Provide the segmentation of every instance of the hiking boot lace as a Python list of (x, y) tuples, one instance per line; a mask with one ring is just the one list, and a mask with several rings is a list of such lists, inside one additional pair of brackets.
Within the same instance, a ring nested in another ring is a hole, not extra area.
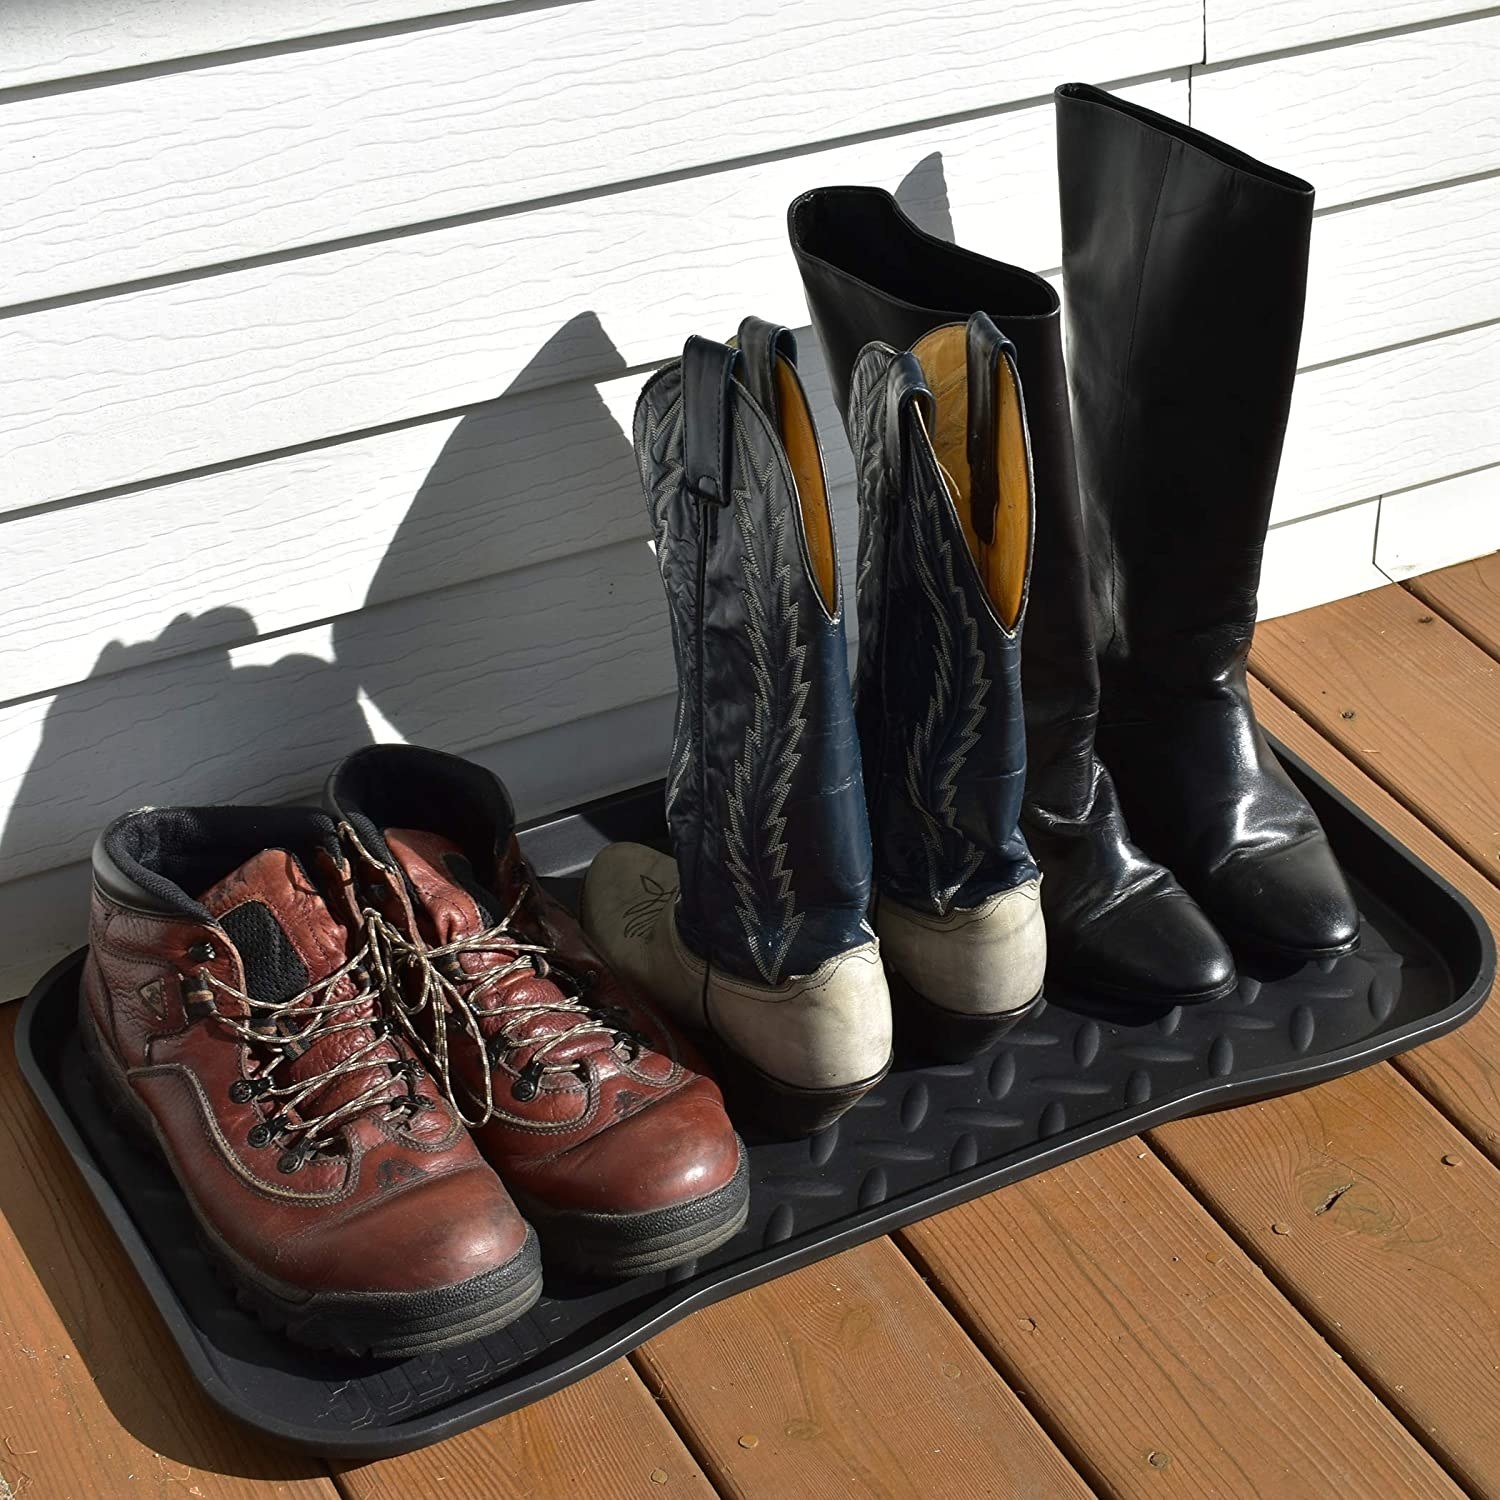
[[(416, 1113), (430, 1102), (417, 1092), (418, 1067), (412, 1059), (403, 1056), (378, 1009), (381, 996), (388, 988), (386, 954), (372, 933), (360, 950), (334, 971), (283, 1002), (262, 1001), (203, 969), (197, 971), (191, 998), (207, 1006), (210, 1015), (255, 1050), (273, 1054), (252, 1078), (239, 1080), (230, 1090), (236, 1101), (265, 1100), (272, 1106), (272, 1114), (251, 1130), (251, 1144), (258, 1146), (277, 1140), (287, 1140), (298, 1164), (328, 1144), (334, 1129), (384, 1102), (383, 1120)], [(370, 1037), (344, 1058), (311, 1078), (278, 1082), (278, 1071), (287, 1060), (304, 1055), (317, 1042), (339, 1033), (368, 1031)], [(333, 1110), (303, 1114), (306, 1103), (341, 1077), (374, 1067), (382, 1071), (356, 1095)], [(219, 993), (245, 1006), (247, 1020), (223, 1012), (215, 1002)], [(358, 993), (336, 1001), (327, 996), (345, 977), (352, 978)], [(405, 1096), (392, 1098), (389, 1085), (398, 1077), (405, 1083)], [(394, 1045), (398, 1059), (375, 1054)], [(352, 1010), (356, 1013), (337, 1020), (338, 1013)], [(283, 1170), (295, 1170), (283, 1156)], [(377, 1012), (372, 1016), (367, 1002), (373, 1002)]]
[[(582, 985), (549, 960), (550, 946), (525, 940), (512, 925), (529, 889), (524, 888), (503, 918), (485, 930), (439, 945), (415, 945), (371, 909), (364, 916), (390, 956), (392, 969), (401, 967), (414, 976), (416, 994), (410, 997), (398, 982), (392, 985), (393, 1009), (413, 1047), (428, 1064), (453, 1109), (466, 1126), (473, 1129), (506, 1112), (495, 1098), (494, 1064), (502, 1064), (517, 1074), (510, 1091), (521, 1102), (535, 1098), (545, 1076), (576, 1072), (580, 1064), (550, 1060), (558, 1048), (583, 1037), (596, 1036), (634, 1061), (646, 1040), (627, 1026), (625, 1016), (615, 1008), (587, 1003)], [(484, 1059), (482, 1112), (474, 1119), (465, 1112), (463, 1093), (453, 1076), (448, 1024), (458, 1025)], [(498, 1007), (486, 1008), (480, 1003), (520, 974), (550, 979), (558, 994), (542, 1000), (512, 1001), (501, 995)], [(516, 1028), (540, 1017), (560, 1017), (563, 1027), (542, 1037), (516, 1035)], [(496, 954), (505, 962), (475, 975), (464, 972), (461, 961), (465, 954)], [(432, 1045), (427, 1044), (414, 1021), (428, 1009), (432, 1014)], [(532, 1055), (521, 1069), (511, 1066), (513, 1054), (529, 1047)], [(499, 1025), (488, 1039), (482, 1031), (485, 1020)]]

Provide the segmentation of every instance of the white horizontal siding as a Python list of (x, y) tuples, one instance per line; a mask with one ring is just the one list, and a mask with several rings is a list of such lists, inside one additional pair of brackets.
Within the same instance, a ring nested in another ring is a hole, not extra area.
[[(226, 651), (212, 649), (134, 668), (130, 646), (115, 648), (94, 680), (0, 709), (0, 804), (11, 808), (0, 842), (0, 882), (81, 857), (107, 811), (159, 801), (277, 800), (306, 793), (332, 758), (370, 737), (370, 718), (412, 740), (459, 749), (495, 743), (666, 693), (672, 684), (660, 580), (644, 541), (611, 546), (346, 617), (340, 621)], [(184, 619), (180, 632), (190, 640), (194, 622)]]
[(0, 113), (0, 159), (8, 164), (0, 237), (8, 246), (10, 296), (30, 299), (686, 169), (1047, 95), (1064, 71), (1117, 78), (1193, 63), (1202, 53), (1199, 0), (1016, 0), (1001, 9), (984, 0), (913, 6), (893, 0), (702, 0), (696, 5), (643, 6), (636, 0), (594, 0), (587, 4), (519, 6), (473, 22), (158, 77), (91, 92), (21, 99)]
[(1297, 378), (1273, 519), (1285, 521), (1500, 460), (1500, 425), (1495, 416), (1500, 397), (1500, 325), (1493, 325), (1310, 371)]
[[(895, 188), (915, 169), (914, 195), (929, 181), (950, 183), (952, 223), (964, 241), (1031, 265), (1053, 266), (1060, 260), (1051, 104), (895, 138), (870, 141), (319, 255), (17, 316), (0, 323), (0, 438), (9, 452), (1, 508), (15, 508), (406, 419), (568, 379), (588, 378), (670, 357), (695, 330), (731, 331), (747, 309), (795, 325), (805, 316), (800, 282), (786, 243), (785, 206), (799, 190), (830, 181), (873, 181)], [(1186, 113), (1186, 84), (1163, 82), (1128, 91), (1134, 97)], [(920, 167), (935, 152), (942, 156), (942, 177)]]
[(1272, 528), (1267, 537), (1258, 602), (1260, 619), (1265, 620), (1381, 586), (1390, 581), (1373, 562), (1380, 503), (1378, 499)]
[(1193, 78), (1193, 125), (1312, 181), (1323, 207), (1500, 169), (1500, 113), (1495, 106), (1500, 67), (1500, 16), (1491, 16), (1352, 44), (1332, 54), (1327, 50), (1205, 70)]
[(1490, 467), (1382, 497), (1375, 560), (1382, 573), (1397, 581), (1500, 549), (1500, 467)]
[[(36, 513), (0, 526), (0, 573), (9, 585), (0, 595), (0, 698), (19, 697), (96, 673), (100, 654), (113, 640), (129, 640), (136, 664), (210, 646), (233, 645), (409, 595), (432, 591), (645, 534), (644, 510), (628, 432), (641, 377), (629, 376), (601, 383), (571, 383), (436, 421), (116, 498)], [(189, 631), (167, 628), (184, 615), (192, 621)]]
[[(974, 0), (901, 10), (829, 0), (643, 9), (630, 0), (464, 7), (436, 0), (268, 0), (252, 8), (164, 0), (21, 0), (0, 11), (0, 91), (0, 123), (7, 192), (0, 209), (0, 572), (0, 930), (16, 935), (0, 963), (0, 997), (80, 937), (89, 841), (109, 815), (148, 800), (310, 797), (330, 760), (372, 738), (409, 737), (469, 753), (503, 773), (530, 814), (646, 779), (664, 761), (673, 689), (663, 609), (627, 433), (643, 375), (694, 331), (726, 336), (747, 311), (803, 325), (806, 312), (785, 237), (785, 204), (801, 188), (838, 180), (895, 187), (918, 220), (984, 252), (1056, 273), (1058, 242), (1051, 87), (1067, 78), (1139, 77), (1130, 95), (1312, 178), (1319, 194), (1302, 362), (1260, 598), (1277, 614), (1493, 546), (1500, 390), (1500, 139), (1494, 113), (1500, 21), (1420, 0), (1316, 8), (1309, 0), (1028, 0), (999, 12)], [(846, 581), (856, 543), (852, 468), (812, 335), (801, 327), (804, 366), (825, 441)]]
[(1305, 0), (1205, 0), (1205, 62), (1212, 63), (1425, 23), (1486, 9), (1479, 5), (1465, 5), (1456, 0), (1328, 0), (1320, 5)]
[(107, 71), (136, 68), (197, 55), (309, 39), (344, 30), (443, 15), (472, 7), (472, 0), (264, 0), (109, 0), (107, 7), (98, 0), (7, 0), (2, 17), (4, 46), (0, 48), (0, 88), (29, 85)]
[(1500, 179), (1499, 175), (1319, 215), (1314, 221), (1307, 306), (1300, 353), (1304, 367), (1500, 318)]

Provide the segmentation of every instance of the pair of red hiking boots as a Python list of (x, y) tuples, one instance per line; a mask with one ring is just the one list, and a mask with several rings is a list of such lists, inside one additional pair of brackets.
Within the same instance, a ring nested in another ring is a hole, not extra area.
[(475, 764), (412, 746), (372, 746), (341, 762), (326, 784), (326, 811), (240, 807), (146, 809), (116, 819), (95, 846), (90, 952), (81, 993), (81, 1036), (101, 1087), (119, 1118), (165, 1156), (193, 1207), (207, 1251), (261, 1320), (310, 1345), (393, 1358), (480, 1336), (521, 1317), (541, 1295), (543, 1259), (565, 1273), (613, 1277), (658, 1271), (716, 1248), (743, 1224), (749, 1200), (746, 1160), (717, 1088), (682, 1041), (605, 967), (567, 911), (542, 890), (515, 842), (513, 806), (499, 780)]

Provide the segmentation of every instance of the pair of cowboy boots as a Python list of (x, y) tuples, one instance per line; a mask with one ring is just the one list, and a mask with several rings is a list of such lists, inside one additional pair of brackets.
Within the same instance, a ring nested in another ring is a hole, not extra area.
[(164, 1155), (186, 1194), (211, 1258), (262, 1321), (311, 1346), (397, 1358), (493, 1332), (522, 1315), (542, 1294), (542, 1254), (564, 1272), (613, 1277), (661, 1270), (721, 1245), (744, 1223), (748, 1205), (747, 1163), (718, 1091), (671, 1029), (614, 978), (568, 915), (540, 886), (516, 844), (511, 803), (495, 776), (458, 758), (412, 747), (375, 745), (344, 760), (327, 782), (327, 811), (238, 807), (147, 809), (116, 819), (96, 843), (90, 945), (80, 997), (82, 1044), (115, 1115)]
[(1305, 294), (1313, 193), (1309, 184), (1174, 121), (1082, 84), (1056, 91), (1057, 143), (1069, 350), (1064, 370), (1058, 297), (1042, 278), (929, 237), (909, 221), (889, 194), (867, 188), (826, 188), (803, 195), (790, 206), (789, 231), (842, 412), (856, 441), (865, 418), (859, 353), (872, 338), (903, 348), (980, 309), (1012, 340), (1026, 398), (1039, 514), (1023, 666), (1028, 765), (1022, 827), (1040, 866), (1053, 976), (1096, 993), (1161, 1004), (1209, 1001), (1235, 987), (1235, 953), (1289, 962), (1335, 959), (1358, 944), (1359, 913), (1315, 815), (1276, 759), (1257, 724), (1245, 685), (1262, 555), (1294, 376)]
[(812, 1129), (835, 1118), (877, 1081), (889, 1060), (890, 1012), (879, 974), (929, 1050), (955, 1057), (993, 1038), (1039, 994), (1043, 968), (1063, 984), (1151, 1006), (1214, 1001), (1237, 985), (1236, 954), (1294, 962), (1335, 959), (1358, 944), (1358, 911), (1317, 819), (1265, 742), (1245, 686), (1261, 560), (1300, 338), (1312, 204), (1309, 185), (1173, 121), (1080, 84), (1057, 90), (1059, 172), (1071, 353), (1064, 366), (1059, 298), (1046, 280), (923, 234), (881, 190), (827, 187), (800, 196), (788, 211), (791, 242), (856, 460), (860, 509), (858, 709), (849, 700), (827, 490), (788, 335), (751, 320), (734, 348), (696, 341), (645, 388), (635, 435), (671, 616), (681, 695), (667, 799), (671, 854), (619, 845), (601, 854), (585, 882), (584, 923), (619, 970), (728, 1045), (784, 1127)]
[(726, 1046), (725, 1069), (763, 1120), (784, 1133), (803, 1134), (828, 1125), (876, 1084), (891, 1063), (894, 1020), (925, 1053), (965, 1057), (1007, 1029), (1039, 997), (1046, 960), (1038, 875), (1018, 825), (1026, 769), (1018, 668), (1034, 517), (1025, 422), (1013, 348), (983, 315), (935, 329), (909, 353), (874, 344), (859, 358), (852, 428), (860, 476), (858, 709), (851, 689), (833, 523), (820, 451), (788, 331), (748, 318), (732, 345), (696, 338), (644, 388), (634, 430), (657, 555), (669, 602), (680, 699), (665, 801), (671, 853), (620, 843), (601, 851), (585, 879), (581, 911), (585, 928), (617, 971)]

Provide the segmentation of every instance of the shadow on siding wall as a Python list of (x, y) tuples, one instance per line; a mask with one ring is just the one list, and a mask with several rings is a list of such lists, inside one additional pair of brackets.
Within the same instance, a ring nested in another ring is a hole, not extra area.
[[(543, 346), (507, 390), (457, 425), (414, 497), (373, 578), (362, 610), (332, 622), (327, 655), (276, 655), (274, 638), (246, 649), (224, 641), (255, 642), (258, 631), (250, 612), (233, 605), (177, 617), (153, 642), (107, 644), (85, 680), (58, 691), (48, 712), (41, 739), (0, 831), (0, 866), (41, 869), (77, 857), (108, 818), (138, 805), (314, 798), (330, 763), (375, 737), (371, 725), (385, 722), (407, 737), (442, 746), (448, 706), (467, 698), (464, 743), (487, 744), (483, 713), (472, 708), (488, 676), (505, 680), (509, 647), (505, 618), (486, 621), (490, 645), (480, 642), (484, 671), (455, 672), (449, 643), (458, 630), (468, 636), (467, 658), (474, 659), (472, 603), (465, 614), (442, 592), (432, 592), (429, 608), (404, 606), (394, 628), (395, 601), (443, 587), (439, 553), (452, 555), (455, 532), (468, 528), (460, 544), (505, 563), (513, 497), (506, 482), (555, 431), (568, 434), (568, 490), (556, 499), (575, 513), (596, 503), (591, 473), (634, 474), (632, 445), (590, 385), (559, 384), (542, 399), (505, 403), (512, 390), (548, 386), (586, 356), (606, 377), (626, 367), (592, 312), (571, 319)], [(619, 510), (619, 483), (601, 501)]]
[[(628, 368), (596, 316), (586, 311), (561, 326), (507, 388), (458, 424), (414, 496), (370, 584), (362, 610), (332, 621), (326, 655), (276, 655), (274, 638), (249, 649), (222, 644), (256, 640), (256, 621), (236, 604), (176, 618), (154, 642), (107, 644), (85, 680), (59, 691), (50, 707), (39, 746), (0, 827), (0, 868), (27, 873), (77, 859), (109, 817), (138, 805), (315, 798), (326, 768), (339, 757), (391, 730), (413, 741), (459, 747), (489, 744), (507, 734), (493, 699), (515, 663), (503, 613), (479, 620), (444, 591), (443, 557), (452, 557), (455, 535), (495, 573), (503, 572), (519, 505), (510, 479), (554, 455), (558, 474), (557, 507), (582, 534), (619, 535), (624, 507), (646, 532), (630, 440), (592, 386), (574, 378), (583, 367), (605, 380)], [(914, 165), (895, 192), (899, 203), (924, 229), (951, 240), (953, 228), (942, 155), (934, 152)], [(450, 643), (462, 632), (470, 661), (477, 629), (484, 668), (455, 669)], [(822, 386), (822, 364), (810, 328), (797, 331), (813, 380)], [(82, 935), (86, 891), (77, 891), (76, 930)], [(494, 732), (486, 733), (486, 693), (496, 711)], [(515, 656), (537, 655), (536, 630)], [(844, 442), (840, 432), (824, 430), (825, 445)], [(644, 545), (633, 565), (652, 570)], [(557, 640), (571, 640), (565, 620), (557, 622)], [(523, 389), (531, 399), (505, 401)]]

